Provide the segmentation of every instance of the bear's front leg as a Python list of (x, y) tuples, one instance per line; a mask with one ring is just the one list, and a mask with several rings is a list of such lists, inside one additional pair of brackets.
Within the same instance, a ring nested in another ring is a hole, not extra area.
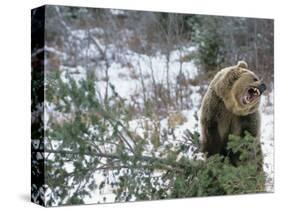
[(223, 152), (223, 143), (221, 140), (218, 130), (217, 123), (213, 121), (202, 120), (202, 126), (201, 139), (202, 147), (202, 151), (206, 153), (208, 157), (215, 154), (222, 154)]

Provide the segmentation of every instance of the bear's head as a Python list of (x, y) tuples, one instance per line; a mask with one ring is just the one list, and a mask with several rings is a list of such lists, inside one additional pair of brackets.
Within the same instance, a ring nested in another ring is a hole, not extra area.
[(240, 60), (237, 65), (225, 68), (219, 72), (217, 74), (212, 82), (210, 86), (223, 101), (227, 109), (233, 113), (240, 116), (244, 116), (258, 111), (261, 94), (266, 90), (266, 85), (256, 76), (254, 72), (250, 71), (246, 62)]

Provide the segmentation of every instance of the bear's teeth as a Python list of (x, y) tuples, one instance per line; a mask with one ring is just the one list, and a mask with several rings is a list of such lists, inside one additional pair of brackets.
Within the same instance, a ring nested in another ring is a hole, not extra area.
[(255, 91), (258, 96), (260, 95), (260, 93), (259, 89), (255, 88)]

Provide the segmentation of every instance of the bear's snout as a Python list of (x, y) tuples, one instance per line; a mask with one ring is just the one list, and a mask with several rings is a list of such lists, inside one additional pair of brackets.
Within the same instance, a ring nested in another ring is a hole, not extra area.
[(266, 86), (264, 83), (261, 83), (259, 87), (259, 90), (261, 94), (265, 91), (267, 87)]

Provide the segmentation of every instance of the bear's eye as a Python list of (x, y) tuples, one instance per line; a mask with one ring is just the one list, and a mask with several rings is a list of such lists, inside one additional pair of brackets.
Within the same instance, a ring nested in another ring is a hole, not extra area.
[(253, 81), (256, 82), (259, 80), (256, 78), (254, 78)]

